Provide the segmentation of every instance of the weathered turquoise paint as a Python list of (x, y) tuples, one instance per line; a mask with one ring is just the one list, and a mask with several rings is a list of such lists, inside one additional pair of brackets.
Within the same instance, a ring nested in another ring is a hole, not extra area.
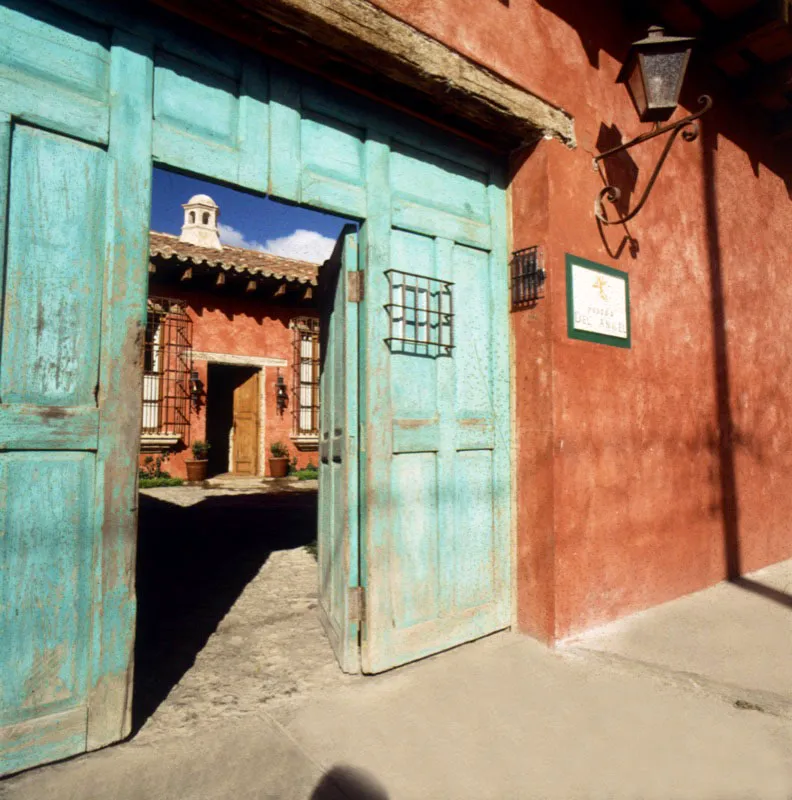
[(3, 231), (7, 231), (3, 268), (2, 338), (0, 348), (0, 774), (116, 741), (127, 733), (134, 618), (134, 560), (140, 340), (143, 331), (151, 166), (151, 55), (149, 45), (122, 31), (110, 31), (41, 3), (17, 2), (0, 7), (0, 77), (14, 88), (0, 97), (0, 190)]
[[(504, 627), (509, 623), (509, 406), (505, 198), (503, 178), (492, 158), (421, 123), (158, 13), (124, 11), (92, 0), (0, 0), (0, 237), (8, 229), (7, 247), (0, 247), (4, 280), (0, 372), (0, 773), (117, 741), (128, 729), (134, 612), (135, 473), (140, 407), (140, 348), (144, 318), (151, 165), (158, 164), (361, 220), (359, 254), (351, 231), (344, 234), (343, 267), (365, 269), (365, 294), (360, 305), (334, 298), (332, 413), (344, 415), (339, 436), (335, 417), (326, 419), (347, 485), (323, 472), (322, 607), (343, 668), (377, 672)], [(451, 357), (430, 359), (391, 353), (386, 344), (389, 267), (454, 281), (456, 349)], [(361, 630), (348, 617), (347, 588), (359, 582), (367, 589), (367, 611)]]
[(348, 302), (347, 283), (349, 273), (358, 270), (358, 244), (355, 226), (346, 226), (339, 238), (333, 255), (320, 271), (321, 336), (322, 346), (320, 379), (319, 490), (318, 547), (320, 617), (340, 665), (345, 672), (359, 672), (358, 621), (349, 617), (349, 589), (359, 585), (358, 453), (357, 424), (358, 397), (357, 328), (357, 304)]

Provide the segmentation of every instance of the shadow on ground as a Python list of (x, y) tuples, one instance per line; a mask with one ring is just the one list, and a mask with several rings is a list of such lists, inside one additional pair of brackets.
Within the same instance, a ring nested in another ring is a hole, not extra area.
[(194, 662), (197, 655), (250, 581), (254, 578), (273, 551), (309, 545), (316, 537), (317, 496), (315, 492), (258, 493), (214, 495), (186, 507), (147, 495), (140, 495), (137, 577), (138, 604), (133, 703), (133, 734), (138, 731)]
[(369, 773), (363, 770), (343, 765), (338, 765), (333, 767), (324, 774), (312, 793), (310, 800), (388, 800), (388, 794), (382, 785)]

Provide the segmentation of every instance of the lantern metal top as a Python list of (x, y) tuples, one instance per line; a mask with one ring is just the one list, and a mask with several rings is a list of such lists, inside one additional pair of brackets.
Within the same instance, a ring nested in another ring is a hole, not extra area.
[(632, 44), (616, 81), (626, 84), (641, 121), (646, 122), (660, 122), (668, 119), (676, 107), (684, 78), (694, 38), (679, 36), (665, 36), (661, 26), (651, 26), (647, 37)]
[(654, 25), (649, 27), (646, 37), (632, 43), (617, 78), (616, 83), (625, 83), (629, 79), (634, 57), (641, 52), (650, 52), (655, 49), (675, 47), (681, 49), (684, 44), (691, 45), (695, 41), (695, 37), (671, 36), (665, 36), (663, 26)]

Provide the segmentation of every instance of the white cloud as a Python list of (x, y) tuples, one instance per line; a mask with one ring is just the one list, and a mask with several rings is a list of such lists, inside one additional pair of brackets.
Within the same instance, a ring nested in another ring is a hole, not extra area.
[(268, 240), (265, 245), (265, 250), (273, 254), (318, 264), (323, 262), (329, 258), (335, 245), (335, 240), (316, 232), (303, 229), (297, 229), (291, 235)]
[(248, 240), (242, 232), (227, 224), (219, 223), (218, 230), (221, 243), (225, 245), (266, 252), (285, 257), (320, 264), (329, 258), (335, 245), (335, 240), (317, 232), (299, 228), (289, 235), (268, 240), (263, 244), (254, 240)]
[(267, 247), (259, 242), (247, 240), (242, 232), (229, 225), (222, 223), (218, 223), (218, 229), (220, 241), (223, 244), (236, 247), (267, 252)]

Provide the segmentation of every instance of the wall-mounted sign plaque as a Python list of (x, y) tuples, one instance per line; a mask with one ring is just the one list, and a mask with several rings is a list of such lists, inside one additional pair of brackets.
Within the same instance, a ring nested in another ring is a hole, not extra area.
[(566, 267), (568, 332), (569, 337), (626, 348), (631, 346), (629, 298), (629, 282), (627, 273), (568, 254), (566, 254)]

